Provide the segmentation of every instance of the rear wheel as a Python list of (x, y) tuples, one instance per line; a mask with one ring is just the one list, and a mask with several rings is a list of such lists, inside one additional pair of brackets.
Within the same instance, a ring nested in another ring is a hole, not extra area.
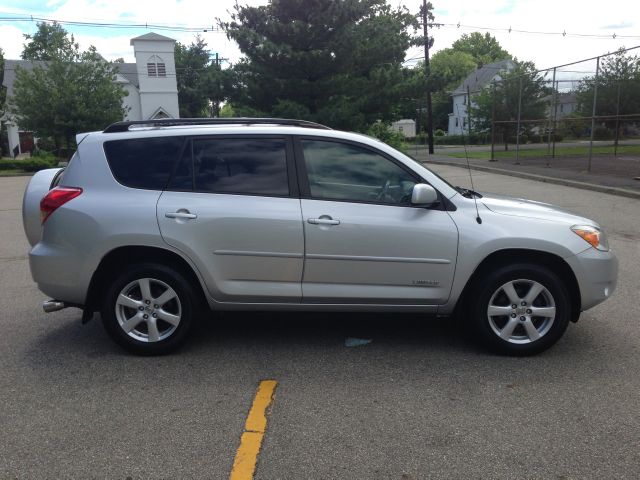
[(568, 291), (560, 278), (551, 270), (542, 266), (530, 264), (504, 266), (491, 274), (476, 287), (472, 312), (472, 323), (480, 339), (493, 350), (503, 354), (518, 355), (531, 355), (544, 351), (558, 341), (566, 329), (571, 315), (571, 308)]
[(193, 321), (195, 301), (192, 286), (179, 272), (165, 266), (153, 264), (134, 265), (116, 278), (109, 289), (103, 303), (101, 313), (105, 329), (116, 342), (131, 352), (142, 355), (156, 355), (168, 353), (182, 344), (190, 331)]

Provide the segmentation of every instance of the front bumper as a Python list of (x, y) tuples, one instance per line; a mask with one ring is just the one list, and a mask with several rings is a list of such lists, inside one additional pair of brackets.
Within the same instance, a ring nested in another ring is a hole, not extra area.
[(576, 277), (579, 286), (581, 297), (581, 311), (587, 310), (604, 301), (610, 297), (615, 290), (617, 284), (618, 266), (618, 259), (612, 251), (604, 252), (598, 250), (594, 248), (590, 248), (580, 253), (565, 259), (572, 269)]

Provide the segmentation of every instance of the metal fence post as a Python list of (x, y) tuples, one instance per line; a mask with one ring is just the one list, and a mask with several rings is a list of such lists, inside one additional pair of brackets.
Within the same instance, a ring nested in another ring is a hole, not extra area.
[[(556, 105), (554, 110), (553, 119), (553, 128), (554, 134), (552, 138), (552, 158), (555, 159), (556, 141), (556, 137), (555, 133), (557, 129), (557, 105)], [(559, 82), (558, 80), (554, 86), (555, 91), (559, 91)]]
[(495, 133), (496, 111), (496, 84), (495, 79), (492, 83), (492, 110), (491, 133), (491, 157), (490, 161), (495, 161)]
[(591, 173), (593, 144), (595, 125), (596, 113), (597, 95), (598, 89), (599, 73), (600, 57), (597, 57), (596, 70), (594, 86), (593, 106), (592, 111), (592, 120), (591, 127), (590, 142), (588, 160), (588, 172)]
[(550, 166), (549, 156), (551, 153), (551, 144), (552, 132), (555, 138), (555, 129), (553, 124), (553, 120), (555, 117), (557, 107), (556, 104), (556, 95), (557, 91), (556, 84), (556, 69), (554, 66), (553, 73), (552, 88), (552, 92), (551, 107), (549, 113), (548, 136), (547, 166)]
[(519, 89), (518, 106), (517, 121), (516, 144), (516, 164), (520, 164), (519, 159), (520, 134), (521, 111), (522, 97), (522, 76), (520, 76), (519, 81)]
[(467, 134), (469, 139), (469, 144), (471, 141), (470, 137), (471, 131), (471, 105), (470, 88), (468, 84), (467, 86), (467, 116), (468, 130)]
[(619, 140), (619, 124), (620, 116), (619, 118), (620, 106), (621, 88), (621, 84), (622, 80), (619, 80), (618, 84), (617, 93), (616, 116), (615, 136), (614, 149), (614, 157), (617, 157), (617, 153)]

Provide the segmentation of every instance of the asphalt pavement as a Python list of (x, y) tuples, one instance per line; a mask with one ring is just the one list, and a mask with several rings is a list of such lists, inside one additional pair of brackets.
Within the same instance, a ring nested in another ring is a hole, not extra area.
[[(98, 317), (82, 327), (79, 310), (69, 309), (45, 315), (39, 305), (44, 298), (30, 279), (27, 257), (28, 245), (22, 231), (20, 203), (27, 177), (0, 179), (0, 478), (214, 478), (228, 478), (259, 381), (272, 378), (278, 382), (257, 467), (257, 479), (637, 479), (640, 475), (640, 200), (483, 172), (472, 172), (476, 189), (555, 203), (600, 222), (610, 234), (610, 244), (620, 258), (619, 286), (612, 299), (583, 314), (579, 324), (571, 324), (562, 340), (549, 351), (532, 358), (509, 358), (487, 354), (467, 341), (453, 322), (414, 315), (358, 314), (226, 313), (202, 322), (189, 345), (171, 357), (141, 358), (124, 353), (106, 336)], [(457, 185), (469, 185), (469, 172), (456, 167), (433, 165), (433, 169)], [(371, 343), (351, 348), (344, 346), (346, 337), (372, 339)]]

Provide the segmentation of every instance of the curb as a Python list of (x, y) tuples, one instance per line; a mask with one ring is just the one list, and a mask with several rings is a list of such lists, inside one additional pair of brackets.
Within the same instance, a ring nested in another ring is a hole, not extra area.
[(548, 183), (566, 186), (620, 196), (636, 199), (640, 199), (640, 191), (635, 191), (621, 188), (605, 186), (583, 182), (535, 174), (477, 165), (472, 164), (468, 166), (462, 164), (437, 160), (420, 161), (420, 163), (426, 166), (433, 164), (452, 166), (465, 169), (471, 169), (491, 173), (499, 174)]

